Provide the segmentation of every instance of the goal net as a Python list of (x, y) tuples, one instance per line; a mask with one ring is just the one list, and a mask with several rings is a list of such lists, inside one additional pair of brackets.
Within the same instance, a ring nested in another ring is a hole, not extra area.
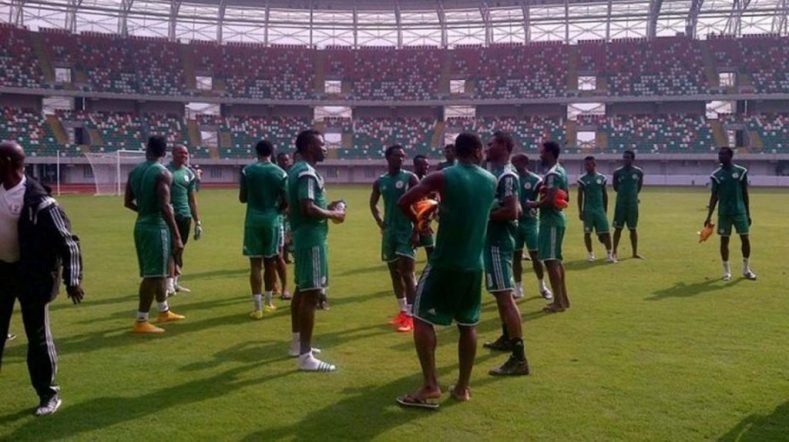
[(91, 166), (93, 178), (95, 186), (95, 195), (121, 195), (124, 191), (128, 174), (134, 166), (145, 160), (145, 152), (142, 150), (119, 150), (112, 152), (90, 152), (85, 154)]

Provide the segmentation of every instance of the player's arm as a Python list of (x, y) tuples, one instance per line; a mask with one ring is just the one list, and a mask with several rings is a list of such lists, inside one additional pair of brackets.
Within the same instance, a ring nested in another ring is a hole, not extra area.
[(313, 189), (316, 184), (316, 179), (309, 175), (298, 177), (299, 181), (299, 193), (300, 209), (303, 215), (313, 218), (338, 220), (340, 222), (344, 221), (345, 215), (344, 211), (334, 210), (329, 210), (321, 208), (314, 203)]
[(612, 186), (615, 192), (618, 193), (619, 188), (618, 184), (617, 173), (616, 170), (613, 175), (613, 181)]
[(165, 221), (168, 226), (173, 237), (173, 251), (177, 252), (183, 249), (183, 243), (176, 222), (173, 208), (171, 204), (171, 191), (170, 187), (172, 182), (172, 176), (168, 171), (164, 171), (157, 177), (156, 186), (157, 198)]
[(68, 296), (74, 304), (80, 303), (85, 295), (81, 285), (83, 276), (82, 257), (78, 237), (71, 232), (71, 225), (69, 219), (60, 207), (50, 198), (51, 205), (43, 210), (39, 216), (39, 222), (47, 233), (47, 237), (51, 239), (57, 250), (62, 263), (62, 277)]
[(240, 203), (245, 204), (247, 203), (247, 188), (244, 171), (242, 170), (240, 175), (240, 179), (239, 184), (240, 182), (239, 191), (239, 199)]
[(580, 179), (578, 182), (578, 190), (577, 203), (579, 215), (579, 219), (583, 221), (583, 194), (584, 192), (583, 183)]
[(641, 192), (643, 185), (643, 172), (640, 172), (639, 175), (637, 191), (639, 193)]
[(752, 221), (750, 213), (749, 200), (747, 172), (745, 172), (741, 178), (742, 193), (744, 205), (745, 206), (746, 214), (748, 220), (749, 226), (752, 224)]
[(378, 226), (381, 230), (385, 229), (385, 224), (381, 216), (380, 211), (378, 207), (378, 203), (380, 199), (380, 192), (379, 183), (377, 179), (373, 184), (371, 193), (369, 201), (369, 205), (371, 213)]
[(125, 207), (137, 213), (138, 209), (135, 199), (136, 198), (133, 192), (131, 185), (131, 177), (129, 177), (126, 184), (124, 196), (124, 207)]
[(416, 202), (420, 201), (432, 193), (443, 194), (445, 182), (443, 173), (439, 171), (428, 175), (420, 181), (417, 185), (413, 187), (398, 200), (397, 204), (400, 209), (412, 222), (416, 227), (418, 219), (416, 214), (411, 208)]
[[(603, 204), (604, 212), (607, 213), (608, 205), (608, 199), (609, 201), (606, 183), (604, 181), (602, 189)], [(581, 191), (580, 187), (579, 189), (579, 193)]]
[(196, 197), (196, 190), (192, 187), (188, 194), (189, 204), (192, 214), (193, 218), (197, 225), (201, 224), (199, 213), (199, 208), (198, 203)]
[(503, 177), (500, 183), (503, 189), (504, 198), (499, 207), (498, 207), (490, 211), (490, 220), (495, 221), (504, 221), (502, 222), (518, 220), (521, 210), (516, 189), (516, 179), (512, 176), (508, 175)]
[(711, 193), (710, 198), (708, 204), (708, 213), (707, 217), (704, 222), (704, 226), (708, 226), (711, 222), (712, 214), (714, 213), (716, 206), (718, 202), (718, 194), (717, 183), (716, 179), (712, 176), (711, 183)]
[(547, 188), (544, 194), (540, 191), (539, 194), (541, 195), (539, 199), (535, 201), (531, 201), (527, 204), (529, 208), (539, 208), (544, 207), (549, 208), (553, 206), (553, 201), (555, 200), (558, 190), (554, 182), (556, 177), (552, 174), (550, 174), (545, 176), (543, 187)]
[(279, 205), (278, 209), (281, 214), (286, 214), (289, 210), (288, 204), (287, 183), (287, 176), (288, 175), (284, 174), (280, 183), (279, 196)]

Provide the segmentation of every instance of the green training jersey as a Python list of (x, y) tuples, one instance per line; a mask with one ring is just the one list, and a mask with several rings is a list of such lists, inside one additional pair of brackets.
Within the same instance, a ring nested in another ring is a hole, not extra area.
[(247, 226), (267, 226), (276, 225), (281, 222), (280, 208), (282, 201), (286, 198), (287, 174), (275, 164), (269, 161), (259, 161), (248, 165), (242, 169), (241, 176), (242, 183), (246, 191), (247, 205), (245, 222)]
[(540, 176), (530, 171), (527, 171), (523, 174), (519, 174), (519, 198), (523, 212), (519, 220), (520, 223), (535, 223), (538, 219), (538, 214), (536, 210), (528, 207), (527, 203), (531, 201), (535, 201), (539, 200), (539, 189), (542, 184), (543, 180)]
[(387, 233), (401, 234), (410, 235), (413, 230), (413, 223), (400, 209), (397, 203), (401, 196), (405, 194), (410, 188), (410, 184), (412, 180), (417, 180), (416, 175), (408, 171), (402, 170), (395, 175), (385, 174), (380, 176), (376, 182), (380, 193), (384, 202), (384, 222)]
[[(496, 167), (491, 171), (497, 180), (494, 204), (494, 208), (502, 205), (507, 198), (514, 197), (515, 199), (519, 198), (518, 190), (520, 186), (517, 172), (511, 164), (509, 163), (500, 167)], [(517, 220), (507, 221), (494, 221), (490, 220), (488, 227), (486, 240), (488, 244), (504, 247), (509, 247), (514, 248), (514, 237), (516, 233), (517, 225)]]
[(135, 198), (137, 209), (137, 223), (141, 224), (166, 226), (159, 202), (156, 186), (157, 180), (160, 175), (167, 173), (167, 169), (157, 161), (147, 161), (135, 167), (131, 172), (129, 178), (129, 183)]
[(496, 189), (496, 177), (477, 165), (459, 163), (441, 171), (444, 178), (444, 188), (439, 207), (439, 223), (435, 248), (430, 258), (431, 267), (460, 271), (482, 271), (482, 252), (485, 240), (490, 209), (494, 201)]
[(439, 171), (457, 164), (457, 161), (444, 161), (440, 163), (439, 163), (437, 167), (437, 171), (438, 169)]
[(323, 209), (327, 208), (325, 193), (324, 180), (313, 166), (304, 161), (299, 161), (288, 170), (288, 185), (289, 217), (295, 248), (306, 247), (323, 244), (326, 240), (328, 229), (327, 220), (311, 217), (301, 212), (301, 204), (302, 200), (312, 200), (315, 205)]
[(743, 189), (743, 183), (747, 183), (747, 168), (734, 164), (730, 167), (721, 167), (715, 170), (711, 176), (711, 183), (712, 191), (718, 193), (718, 211), (719, 215), (723, 216), (746, 215), (746, 210)]
[[(557, 189), (565, 191), (569, 197), (569, 193), (568, 178), (565, 169), (557, 162), (546, 174), (544, 178), (544, 186), (548, 189)], [(546, 226), (564, 227), (566, 223), (565, 216), (562, 209), (551, 207), (540, 207), (540, 224)]]
[(605, 212), (604, 196), (607, 184), (607, 180), (605, 176), (599, 173), (591, 174), (587, 173), (578, 178), (578, 185), (583, 191), (583, 213), (598, 212)]
[(178, 168), (172, 162), (166, 167), (172, 173), (171, 200), (175, 215), (180, 218), (192, 218), (191, 208), (189, 204), (189, 194), (195, 190), (196, 182), (196, 177), (193, 171), (188, 167), (184, 165)]
[(617, 203), (624, 202), (638, 202), (639, 184), (643, 178), (643, 172), (640, 168), (633, 166), (628, 168), (623, 166), (615, 170), (613, 176), (613, 181), (616, 186), (617, 196)]

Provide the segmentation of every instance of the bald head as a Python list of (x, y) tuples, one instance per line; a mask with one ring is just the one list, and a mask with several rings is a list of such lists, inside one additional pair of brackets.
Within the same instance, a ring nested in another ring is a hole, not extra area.
[(24, 170), (24, 165), (25, 155), (21, 146), (17, 143), (13, 141), (2, 141), (0, 144), (0, 177), (5, 183), (9, 178), (11, 176), (21, 176)]
[(179, 144), (174, 147), (172, 151), (173, 157), (173, 163), (179, 167), (187, 164), (189, 159), (189, 153), (187, 147), (183, 145)]
[(511, 161), (518, 171), (522, 173), (528, 169), (529, 163), (528, 156), (522, 153), (519, 153), (512, 156)]

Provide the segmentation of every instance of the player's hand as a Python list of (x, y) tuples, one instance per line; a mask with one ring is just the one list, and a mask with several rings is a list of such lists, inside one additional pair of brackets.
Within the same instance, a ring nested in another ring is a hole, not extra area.
[(752, 224), (752, 220), (750, 216), (748, 216), (748, 222), (749, 228)]
[(385, 223), (381, 220), (378, 220), (376, 221), (379, 228), (382, 232), (386, 229), (386, 227)]
[(198, 221), (195, 225), (194, 232), (194, 240), (200, 240), (201, 237), (203, 232), (201, 222)]
[(711, 221), (710, 218), (706, 218), (704, 222), (704, 225), (705, 227), (709, 225), (710, 223), (711, 225)]
[(81, 303), (84, 297), (84, 291), (80, 284), (75, 286), (67, 286), (67, 295), (75, 305)]
[(583, 214), (581, 213), (579, 213), (579, 220), (581, 221), (585, 220), (583, 218)]
[(174, 254), (183, 251), (184, 247), (182, 240), (180, 238), (173, 240), (173, 252)]
[(338, 223), (340, 223), (344, 222), (346, 215), (344, 211), (335, 210), (331, 210), (330, 218)]

